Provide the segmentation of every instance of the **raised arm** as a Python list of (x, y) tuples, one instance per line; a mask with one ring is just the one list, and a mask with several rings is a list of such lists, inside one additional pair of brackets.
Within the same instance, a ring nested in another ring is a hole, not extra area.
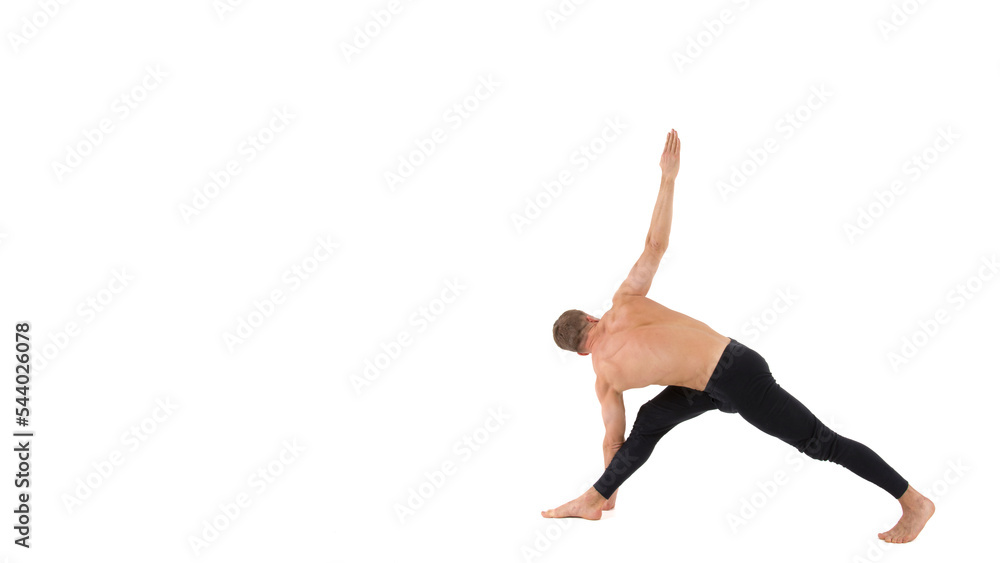
[(674, 184), (679, 168), (680, 141), (676, 131), (672, 130), (668, 136), (660, 161), (660, 165), (662, 173), (660, 186), (643, 252), (631, 270), (627, 278), (614, 295), (613, 302), (617, 301), (621, 295), (635, 295), (646, 296), (663, 255), (668, 245), (672, 216)]

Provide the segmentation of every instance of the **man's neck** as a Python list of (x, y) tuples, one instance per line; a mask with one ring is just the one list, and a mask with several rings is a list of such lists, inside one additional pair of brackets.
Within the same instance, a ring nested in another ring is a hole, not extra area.
[(586, 336), (585, 341), (585, 345), (588, 350), (592, 352), (595, 344), (596, 344), (600, 337), (600, 323), (593, 323), (588, 330)]

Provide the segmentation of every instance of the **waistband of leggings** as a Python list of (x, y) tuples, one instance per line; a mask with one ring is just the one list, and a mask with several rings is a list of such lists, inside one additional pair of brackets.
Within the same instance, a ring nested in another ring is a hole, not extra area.
[(736, 357), (742, 355), (746, 350), (745, 345), (741, 343), (734, 338), (730, 337), (730, 341), (725, 348), (710, 377), (709, 382), (713, 381), (735, 363)]

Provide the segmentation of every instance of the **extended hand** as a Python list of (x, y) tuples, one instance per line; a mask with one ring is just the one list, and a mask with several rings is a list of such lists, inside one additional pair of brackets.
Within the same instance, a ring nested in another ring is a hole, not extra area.
[(660, 166), (665, 180), (675, 180), (679, 170), (680, 152), (681, 145), (677, 131), (672, 129), (668, 135), (660, 161)]

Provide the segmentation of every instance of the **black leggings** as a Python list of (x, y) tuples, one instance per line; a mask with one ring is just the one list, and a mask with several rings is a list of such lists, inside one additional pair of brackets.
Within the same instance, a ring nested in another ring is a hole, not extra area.
[(908, 483), (878, 455), (865, 445), (839, 435), (826, 426), (801, 403), (777, 384), (763, 358), (748, 347), (731, 338), (703, 391), (677, 386), (669, 386), (639, 409), (630, 435), (615, 455), (594, 487), (604, 498), (609, 498), (619, 486), (647, 460), (659, 439), (678, 424), (711, 410), (739, 414), (757, 428), (784, 441), (814, 459), (833, 461), (880, 487), (897, 499), (907, 490)]

